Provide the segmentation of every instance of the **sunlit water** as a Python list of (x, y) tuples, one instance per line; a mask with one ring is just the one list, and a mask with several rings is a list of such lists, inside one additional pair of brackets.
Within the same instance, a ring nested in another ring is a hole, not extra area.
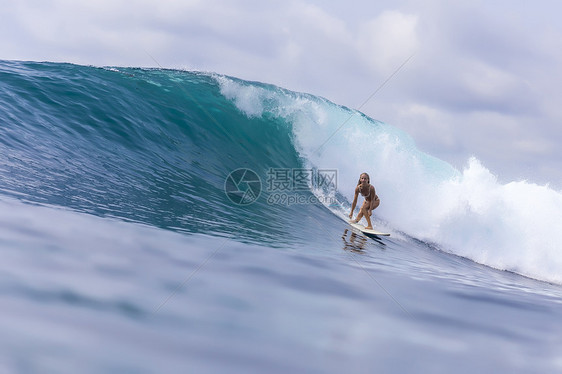
[[(562, 287), (556, 283), (559, 262), (557, 235), (529, 255), (528, 248), (541, 242), (525, 236), (520, 243), (503, 240), (513, 222), (494, 223), (502, 210), (457, 209), (455, 185), (487, 184), (504, 190), (476, 164), (463, 173), (405, 146), (404, 135), (364, 117), (382, 130), (380, 142), (395, 143), (423, 189), (435, 186), (448, 193), (440, 211), (452, 213), (450, 221), (436, 214), (426, 228), (404, 213), (402, 225), (392, 207), (405, 211), (395, 194), (410, 193), (407, 185), (395, 184), (393, 191), (382, 174), (374, 181), (383, 202), (374, 223), (393, 236), (375, 240), (353, 232), (343, 219), (349, 208), (349, 193), (360, 170), (347, 171), (332, 152), (315, 151), (305, 123), (327, 124), (321, 113), (336, 115), (336, 106), (322, 99), (228, 78), (174, 71), (127, 69), (102, 69), (70, 65), (2, 62), (0, 72), (0, 301), (0, 373), (334, 373), (415, 372), (448, 373), (549, 373), (562, 372)], [(273, 194), (267, 178), (271, 169), (332, 169), (338, 170), (338, 191), (288, 191), (293, 196), (304, 196), (307, 203), (288, 205), (269, 199)], [(261, 196), (248, 206), (234, 204), (225, 193), (227, 175), (238, 167), (254, 170), (262, 181)], [(479, 223), (479, 232), (474, 226), (457, 236), (463, 221)], [(313, 198), (331, 197), (334, 204), (317, 204)], [(347, 135), (333, 140), (349, 154), (351, 148), (341, 143)], [(556, 191), (542, 190), (557, 205)], [(467, 238), (466, 254), (458, 243)], [(339, 108), (342, 117), (352, 112)], [(512, 210), (506, 199), (502, 209)], [(508, 271), (493, 269), (503, 264)], [(440, 227), (451, 229), (448, 237)]]

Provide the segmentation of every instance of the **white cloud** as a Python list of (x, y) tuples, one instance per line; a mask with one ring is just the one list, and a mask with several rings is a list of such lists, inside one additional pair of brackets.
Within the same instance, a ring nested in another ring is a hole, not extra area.
[(464, 69), (460, 72), (459, 80), (462, 85), (464, 85), (471, 94), (482, 98), (485, 100), (490, 100), (494, 101), (502, 98), (514, 91), (519, 89), (519, 80), (511, 74), (503, 70), (495, 68), (480, 61), (476, 61), (468, 67)]
[(377, 73), (382, 72), (389, 74), (402, 64), (407, 57), (413, 54), (417, 51), (419, 42), (416, 31), (417, 19), (416, 15), (403, 14), (397, 11), (385, 11), (375, 18), (361, 25), (357, 39), (358, 52)]

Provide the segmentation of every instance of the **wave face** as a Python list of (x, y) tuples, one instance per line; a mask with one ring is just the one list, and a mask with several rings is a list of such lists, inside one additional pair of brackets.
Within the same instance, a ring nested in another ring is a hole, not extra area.
[(328, 207), (343, 219), (348, 212), (355, 184), (361, 172), (368, 172), (382, 202), (376, 213), (380, 223), (392, 230), (434, 245), (440, 249), (498, 269), (511, 271), (534, 278), (558, 283), (562, 282), (562, 232), (557, 228), (562, 220), (562, 192), (524, 181), (502, 184), (475, 158), (470, 159), (466, 168), (460, 172), (445, 162), (418, 150), (409, 135), (391, 125), (374, 120), (358, 112), (332, 103), (322, 98), (289, 92), (281, 89), (219, 76), (221, 92), (250, 118), (279, 117), (289, 124), (297, 152), (308, 167), (338, 169), (338, 190), (346, 198), (341, 201), (340, 209)]
[[(368, 172), (382, 202), (376, 212), (376, 224), (402, 241), (421, 240), (438, 248), (488, 266), (555, 283), (562, 283), (562, 232), (557, 228), (562, 220), (562, 192), (527, 182), (501, 183), (475, 158), (462, 171), (417, 149), (410, 136), (396, 128), (319, 97), (290, 91), (274, 86), (219, 75), (156, 69), (102, 68), (46, 63), (0, 62), (0, 130), (0, 194), (29, 202), (59, 206), (103, 217), (112, 217), (176, 231), (224, 236), (275, 247), (322, 239), (322, 232), (348, 214), (354, 187), (361, 171)], [(311, 185), (284, 195), (273, 187), (284, 171), (332, 172), (336, 189)], [(250, 204), (234, 204), (224, 189), (252, 186), (252, 180), (230, 179), (227, 175), (238, 169), (254, 171), (261, 185)]]

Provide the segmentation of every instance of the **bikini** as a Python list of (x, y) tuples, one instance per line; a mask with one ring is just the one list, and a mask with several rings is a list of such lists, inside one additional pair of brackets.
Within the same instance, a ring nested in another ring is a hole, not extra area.
[[(370, 196), (371, 186), (369, 183), (369, 189), (368, 187), (369, 192), (368, 195), (364, 195), (362, 191), (362, 189), (360, 186), (360, 192), (362, 196), (366, 198)], [(375, 201), (379, 199), (377, 195), (375, 193)]]
[(362, 189), (360, 186), (360, 191), (361, 195), (365, 197), (366, 198), (370, 196), (370, 194), (371, 186), (369, 185), (368, 191), (369, 191), (368, 195), (364, 195), (362, 191)]

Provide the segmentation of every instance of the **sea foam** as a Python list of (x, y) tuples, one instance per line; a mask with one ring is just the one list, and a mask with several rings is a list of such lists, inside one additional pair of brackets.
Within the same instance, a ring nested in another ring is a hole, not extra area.
[(240, 111), (249, 116), (274, 115), (285, 119), (292, 132), (296, 149), (310, 167), (338, 170), (338, 192), (346, 198), (342, 207), (329, 207), (338, 215), (349, 211), (354, 188), (361, 172), (368, 172), (382, 202), (374, 215), (392, 229), (431, 244), (440, 249), (497, 269), (510, 271), (547, 282), (562, 283), (562, 231), (558, 229), (562, 218), (562, 192), (526, 181), (519, 181), (503, 184), (476, 158), (470, 158), (463, 170), (457, 170), (446, 162), (420, 151), (408, 134), (390, 125), (370, 118), (361, 113), (308, 94), (301, 94), (266, 85), (244, 82), (217, 75), (222, 95), (234, 102)]

